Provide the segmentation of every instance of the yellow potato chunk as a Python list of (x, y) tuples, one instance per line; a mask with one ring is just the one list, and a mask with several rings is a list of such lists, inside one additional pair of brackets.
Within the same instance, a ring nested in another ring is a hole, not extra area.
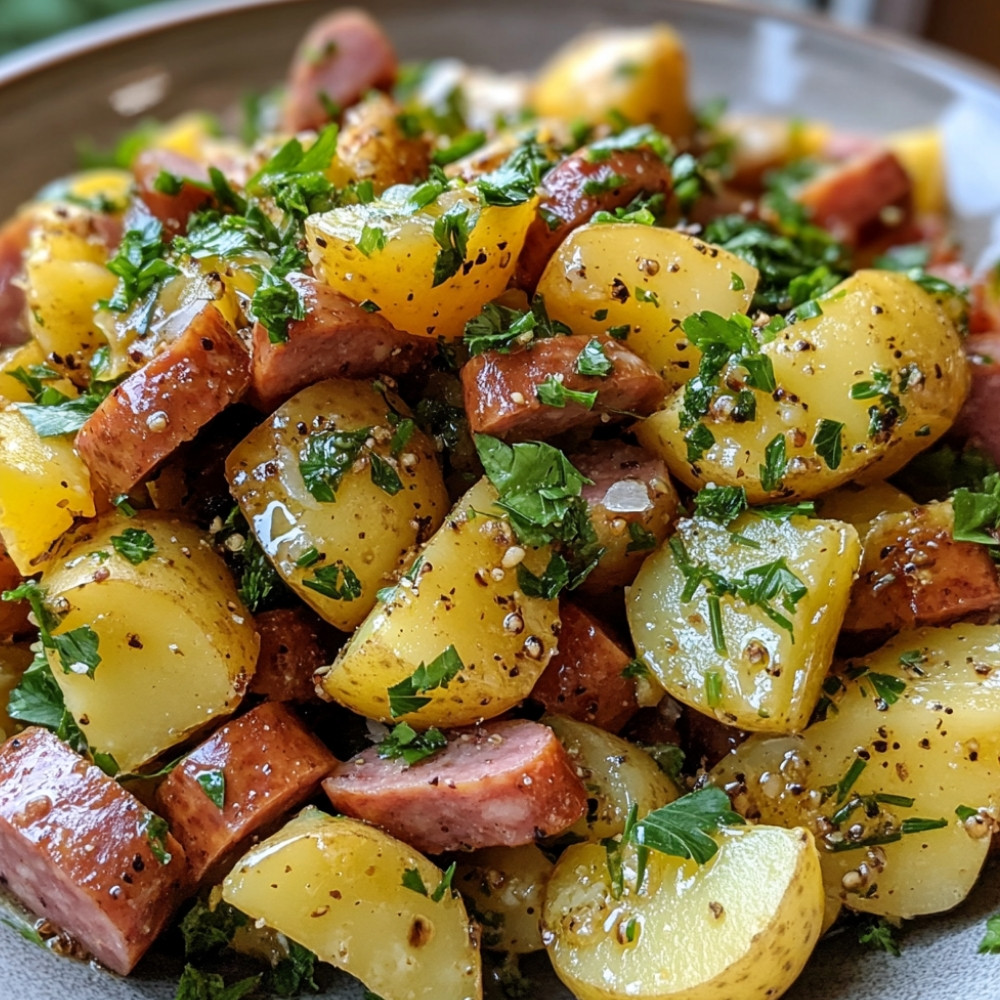
[(727, 316), (748, 311), (759, 277), (757, 269), (732, 253), (675, 230), (624, 223), (584, 225), (570, 234), (560, 245), (546, 267), (537, 287), (550, 316), (568, 325), (577, 334), (599, 335), (610, 332), (657, 370), (671, 388), (684, 384), (697, 373), (700, 353), (680, 329), (680, 323), (694, 312), (711, 311)]
[(448, 498), (432, 441), (414, 426), (402, 401), (369, 382), (335, 379), (314, 384), (295, 395), (258, 426), (237, 446), (227, 459), (227, 475), (232, 492), (259, 543), (285, 582), (326, 620), (346, 632), (358, 625), (375, 605), (377, 589), (385, 585), (411, 547), (426, 540), (441, 523), (448, 508)]
[[(143, 512), (128, 520), (113, 512), (90, 524), (65, 540), (42, 579), (49, 605), (63, 614), (56, 635), (87, 625), (97, 636), (100, 661), (92, 675), (64, 669), (56, 653), (47, 651), (54, 676), (72, 713), (93, 750), (111, 754), (122, 770), (131, 771), (238, 707), (256, 665), (259, 643), (252, 618), (242, 605), (229, 570), (197, 529), (160, 515)], [(116, 549), (129, 530), (148, 533), (153, 553), (136, 564)]]
[(353, 299), (377, 303), (383, 316), (399, 329), (417, 335), (455, 339), (462, 337), (465, 323), (506, 288), (523, 245), (528, 226), (534, 220), (537, 198), (511, 207), (481, 206), (476, 187), (444, 191), (435, 201), (419, 209), (411, 200), (415, 188), (401, 185), (389, 189), (381, 198), (371, 203), (339, 207), (307, 218), (306, 231), (311, 259), (320, 280)]
[(255, 921), (261, 921), (362, 981), (370, 991), (389, 1000), (480, 1000), (482, 994), (480, 958), (461, 898), (442, 887), (443, 872), (411, 847), (359, 821), (306, 809), (271, 837), (251, 849), (236, 865), (223, 884), (223, 899)]
[(761, 826), (725, 829), (715, 836), (720, 850), (705, 865), (651, 851), (641, 887), (637, 889), (636, 851), (631, 845), (623, 850), (623, 890), (619, 899), (614, 896), (604, 845), (571, 845), (557, 863), (550, 880), (543, 917), (543, 934), (557, 975), (580, 1000), (709, 1000), (714, 997), (738, 997), (742, 1000), (772, 1000), (789, 988), (807, 961), (818, 938), (823, 916), (823, 889), (816, 849), (809, 831)]
[[(729, 725), (756, 731), (786, 732), (804, 729), (820, 696), (861, 555), (856, 529), (840, 522), (794, 517), (777, 522), (748, 511), (726, 528), (704, 517), (682, 520), (672, 541), (648, 557), (627, 596), (627, 613), (636, 652), (672, 697)], [(716, 574), (723, 582), (722, 594), (705, 573)]]
[(498, 494), (485, 478), (463, 496), (400, 583), (378, 603), (322, 677), (321, 686), (326, 695), (364, 716), (385, 721), (393, 718), (388, 688), (410, 681), (422, 667), (459, 660), (462, 666), (446, 685), (422, 688), (414, 694), (428, 703), (398, 716), (416, 728), (464, 726), (503, 713), (526, 697), (556, 650), (559, 627), (558, 600), (526, 596), (519, 588), (515, 563), (523, 556), (524, 567), (541, 576), (550, 558), (550, 546), (522, 549), (504, 515), (494, 507)]
[(683, 42), (673, 29), (663, 24), (633, 29), (604, 29), (579, 36), (555, 54), (538, 74), (531, 100), (540, 116), (582, 121), (594, 124), (613, 122), (621, 115), (633, 123), (649, 123), (674, 138), (690, 135), (693, 122), (687, 95), (687, 58)]
[(970, 377), (959, 334), (941, 303), (901, 273), (861, 269), (820, 299), (822, 314), (787, 326), (775, 339), (762, 345), (760, 352), (772, 362), (776, 387), (773, 393), (751, 388), (755, 413), (750, 419), (735, 405), (731, 386), (744, 386), (748, 375), (740, 363), (731, 363), (718, 378), (725, 391), (716, 392), (707, 413), (691, 421), (682, 419), (686, 406), (684, 388), (669, 396), (664, 408), (635, 427), (640, 443), (665, 458), (672, 474), (696, 490), (707, 483), (744, 486), (752, 503), (787, 497), (810, 499), (853, 479), (881, 480), (893, 474), (945, 433), (953, 423), (967, 395)]
[(885, 143), (897, 156), (912, 179), (914, 208), (918, 214), (946, 215), (948, 211), (947, 180), (944, 147), (939, 128), (933, 126), (907, 130), (890, 134)]
[(14, 408), (0, 412), (0, 533), (13, 560), (22, 574), (30, 575), (55, 541), (71, 527), (76, 517), (93, 517), (95, 509), (88, 470), (73, 448), (71, 438), (64, 436), (40, 438), (24, 416)]

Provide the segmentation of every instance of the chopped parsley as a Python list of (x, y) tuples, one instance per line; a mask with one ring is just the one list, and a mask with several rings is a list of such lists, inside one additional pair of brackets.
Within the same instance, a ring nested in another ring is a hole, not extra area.
[(480, 176), (475, 183), (481, 202), (484, 206), (512, 206), (524, 203), (534, 197), (544, 175), (553, 165), (546, 150), (532, 137), (512, 152), (500, 167), (493, 171)]
[(423, 732), (418, 732), (404, 722), (396, 725), (389, 734), (377, 745), (377, 753), (380, 758), (393, 760), (402, 759), (408, 765), (412, 765), (430, 757), (447, 746), (447, 737), (438, 729), (433, 727)]
[(22, 676), (18, 684), (11, 692), (7, 709), (10, 717), (30, 725), (38, 725), (48, 729), (80, 754), (86, 754), (89, 748), (85, 736), (66, 707), (62, 691), (53, 675), (47, 657), (38, 654)]
[(765, 462), (759, 466), (759, 470), (762, 489), (769, 492), (779, 489), (782, 485), (788, 466), (784, 433), (779, 433), (768, 444), (765, 449)]
[(708, 486), (695, 495), (693, 500), (695, 513), (727, 526), (749, 507), (745, 489), (741, 486)]
[(569, 568), (566, 561), (560, 553), (554, 552), (540, 578), (521, 563), (517, 566), (518, 585), (525, 596), (552, 600), (556, 598), (560, 592), (570, 584)]
[(977, 543), (994, 547), (1000, 545), (997, 530), (1000, 525), (1000, 475), (993, 473), (985, 476), (981, 491), (963, 487), (955, 490), (952, 496), (952, 504), (954, 512), (953, 537), (956, 541)]
[(333, 564), (317, 568), (311, 578), (303, 578), (302, 585), (333, 600), (353, 601), (362, 595), (362, 585), (353, 570), (339, 559)]
[(573, 390), (566, 387), (558, 376), (552, 375), (535, 387), (537, 399), (544, 405), (560, 408), (564, 408), (569, 403), (575, 403), (588, 410), (592, 409), (597, 400), (598, 390), (585, 391)]
[(256, 974), (228, 985), (220, 974), (204, 972), (189, 964), (184, 969), (178, 984), (175, 1000), (240, 1000), (255, 991), (260, 986), (261, 976)]
[(217, 808), (221, 811), (224, 807), (226, 782), (224, 771), (219, 768), (200, 772), (196, 777), (195, 781)]
[(146, 561), (156, 554), (157, 548), (154, 540), (147, 530), (134, 528), (126, 528), (121, 535), (112, 536), (110, 540), (115, 551), (133, 565), (138, 565)]
[(574, 362), (574, 369), (579, 374), (589, 376), (605, 377), (613, 371), (614, 365), (607, 356), (604, 345), (597, 338), (589, 340)]
[(986, 930), (983, 938), (979, 944), (978, 948), (978, 952), (982, 954), (1000, 954), (1000, 912), (990, 916), (986, 922)]
[(432, 287), (437, 287), (452, 278), (462, 267), (466, 259), (468, 238), (477, 220), (475, 217), (470, 220), (470, 211), (468, 207), (454, 206), (434, 221), (433, 228), (433, 235), (440, 248), (434, 267)]
[(648, 530), (638, 521), (630, 521), (628, 524), (628, 532), (630, 540), (626, 547), (626, 552), (649, 551), (655, 549), (657, 543), (656, 536)]
[(426, 692), (448, 687), (449, 683), (464, 669), (464, 665), (454, 645), (450, 645), (428, 664), (421, 662), (413, 674), (388, 689), (390, 713), (393, 718), (406, 714), (418, 711), (431, 702), (430, 698), (424, 696)]
[(402, 881), (402, 886), (429, 898), (434, 902), (440, 902), (448, 892), (452, 890), (452, 882), (457, 866), (457, 862), (452, 862), (433, 891), (429, 893), (418, 870), (414, 868), (404, 870)]
[(381, 227), (373, 226), (368, 226), (367, 224), (363, 226), (361, 235), (356, 244), (359, 251), (367, 257), (371, 257), (373, 253), (379, 252), (384, 249), (387, 244), (387, 238), (385, 232)]
[(172, 859), (172, 855), (167, 849), (167, 838), (169, 834), (169, 828), (165, 819), (147, 810), (141, 828), (146, 835), (152, 854), (161, 865), (168, 865)]
[(837, 469), (841, 463), (843, 451), (842, 438), (844, 423), (823, 418), (818, 423), (813, 439), (813, 444), (819, 456), (831, 470)]
[(105, 307), (119, 313), (128, 311), (136, 302), (154, 292), (165, 279), (179, 273), (178, 268), (165, 260), (166, 245), (163, 241), (162, 224), (151, 215), (142, 215), (135, 218), (133, 227), (126, 231), (115, 255), (107, 263), (107, 268), (120, 279), (110, 300), (100, 303)]
[(464, 342), (472, 357), (491, 349), (505, 354), (518, 347), (524, 347), (538, 339), (572, 334), (570, 328), (548, 317), (542, 296), (535, 296), (528, 311), (513, 309), (495, 302), (487, 303), (479, 315), (469, 320), (465, 325)]
[(322, 430), (309, 435), (299, 459), (299, 469), (306, 487), (316, 500), (331, 503), (336, 501), (336, 492), (346, 472), (358, 458), (371, 432), (370, 426), (356, 430)]
[(870, 916), (864, 918), (858, 926), (858, 942), (863, 945), (873, 950), (880, 950), (897, 957), (901, 955), (900, 945), (895, 935), (897, 929), (882, 916)]

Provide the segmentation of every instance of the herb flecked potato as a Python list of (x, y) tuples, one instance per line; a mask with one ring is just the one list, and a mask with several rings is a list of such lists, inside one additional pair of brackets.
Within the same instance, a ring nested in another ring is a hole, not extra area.
[[(665, 459), (673, 475), (695, 490), (709, 483), (744, 486), (752, 504), (785, 498), (810, 499), (855, 478), (885, 479), (948, 431), (966, 398), (970, 378), (958, 331), (941, 304), (906, 275), (887, 271), (860, 270), (818, 300), (821, 314), (785, 326), (774, 339), (763, 343), (752, 362), (757, 372), (756, 387), (749, 383), (747, 359), (734, 358), (710, 384), (716, 388), (704, 403), (692, 395), (693, 382), (669, 396), (665, 406), (635, 428), (639, 442)], [(773, 369), (773, 380), (767, 377), (767, 365)]]
[(237, 863), (223, 885), (223, 899), (254, 920), (260, 920), (339, 968), (360, 979), (368, 989), (388, 1000), (481, 1000), (481, 960), (464, 907), (439, 868), (407, 845), (360, 821), (306, 809), (271, 837), (254, 847)]

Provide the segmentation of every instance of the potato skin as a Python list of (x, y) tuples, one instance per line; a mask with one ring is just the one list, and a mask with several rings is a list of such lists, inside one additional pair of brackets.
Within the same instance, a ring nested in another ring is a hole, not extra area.
[[(301, 390), (248, 435), (229, 455), (226, 465), (231, 490), (261, 546), (285, 582), (324, 619), (345, 632), (357, 626), (376, 603), (376, 591), (387, 583), (409, 549), (429, 537), (442, 521), (449, 503), (432, 442), (416, 428), (397, 456), (392, 454), (393, 420), (409, 419), (403, 402), (366, 381), (330, 379)], [(332, 501), (320, 500), (308, 489), (300, 466), (315, 436), (334, 431), (355, 431), (371, 427), (370, 443), (344, 473)], [(327, 566), (348, 567), (360, 584), (360, 595), (351, 599), (336, 599), (307, 585)], [(372, 454), (395, 469), (403, 488), (392, 495), (372, 480)]]
[[(515, 568), (510, 564), (513, 553), (521, 549), (506, 519), (494, 508), (497, 492), (484, 478), (462, 497), (444, 523), (419, 554), (419, 568), (377, 604), (318, 682), (326, 696), (369, 718), (391, 721), (388, 688), (410, 678), (422, 663), (429, 664), (453, 645), (462, 662), (462, 671), (446, 686), (424, 692), (431, 701), (418, 710), (398, 716), (417, 729), (468, 725), (502, 714), (527, 696), (555, 651), (559, 629), (558, 600), (524, 596), (519, 589)], [(538, 576), (548, 564), (549, 546), (524, 549), (524, 565)]]
[[(755, 390), (756, 418), (738, 423), (725, 406), (715, 406), (700, 422), (714, 435), (714, 442), (701, 457), (691, 461), (680, 418), (684, 405), (683, 390), (676, 390), (661, 410), (635, 427), (640, 443), (664, 457), (673, 475), (695, 490), (709, 483), (744, 486), (752, 504), (780, 498), (812, 499), (853, 479), (864, 482), (888, 478), (951, 427), (966, 397), (970, 379), (959, 334), (940, 304), (905, 275), (886, 271), (860, 270), (821, 299), (822, 315), (790, 325), (761, 350), (772, 361), (777, 389), (772, 395)], [(842, 423), (842, 458), (833, 468), (819, 455), (815, 442), (820, 420)], [(851, 398), (852, 387), (871, 382), (881, 373), (888, 377), (900, 411), (896, 419), (877, 392), (869, 398)], [(761, 481), (766, 447), (779, 437), (784, 444), (788, 464), (774, 485)], [(742, 378), (736, 370), (722, 375)]]
[(550, 879), (543, 916), (543, 935), (557, 975), (580, 1000), (709, 1000), (720, 997), (760, 1000), (776, 998), (789, 988), (807, 961), (820, 934), (823, 910), (822, 880), (813, 836), (804, 829), (786, 830), (771, 826), (723, 829), (716, 837), (720, 851), (704, 865), (651, 851), (641, 892), (636, 892), (636, 853), (631, 845), (624, 852), (624, 887), (620, 900), (612, 896), (605, 846), (597, 844), (573, 845), (560, 857)]

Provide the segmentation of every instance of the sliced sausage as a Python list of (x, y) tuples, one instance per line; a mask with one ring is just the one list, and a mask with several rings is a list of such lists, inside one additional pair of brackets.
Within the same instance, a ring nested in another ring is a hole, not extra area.
[[(578, 359), (592, 338), (574, 335), (541, 339), (527, 348), (505, 354), (491, 350), (470, 359), (461, 370), (464, 403), (471, 431), (496, 436), (511, 441), (551, 437), (573, 427), (594, 425), (609, 418), (649, 414), (662, 401), (665, 391), (663, 382), (651, 367), (627, 348), (611, 338), (597, 338), (612, 368), (606, 376), (582, 375), (577, 372)], [(565, 389), (577, 392), (598, 392), (591, 409), (580, 402), (568, 401), (561, 407), (543, 403), (538, 397), (538, 387), (552, 379), (561, 382)]]
[(382, 759), (376, 746), (338, 766), (322, 784), (335, 809), (370, 822), (428, 854), (500, 845), (515, 846), (563, 831), (585, 813), (586, 792), (562, 744), (549, 727), (529, 721), (501, 721), (449, 733), (447, 746), (431, 757), (409, 767), (402, 760)]
[[(24, 633), (28, 628), (28, 615), (30, 608), (26, 601), (0, 601), (0, 641)], [(0, 595), (5, 591), (12, 590), (19, 586), (23, 579), (7, 550), (2, 537), (0, 537)]]
[(630, 655), (616, 640), (606, 626), (587, 611), (568, 601), (562, 601), (560, 605), (561, 626), (558, 650), (535, 685), (530, 697), (544, 706), (547, 712), (567, 716), (599, 727), (616, 734), (638, 709), (634, 679), (625, 676), (625, 670), (631, 659)]
[(1000, 396), (1000, 328), (994, 332), (972, 333), (965, 339), (964, 348), (970, 363), (971, 383), (969, 394), (952, 429), (952, 434), (959, 440), (968, 441), (986, 451), (1000, 465), (1000, 407), (996, 404)]
[(272, 343), (266, 330), (259, 323), (254, 326), (253, 337), (250, 401), (269, 413), (300, 389), (317, 381), (334, 377), (365, 379), (381, 375), (400, 376), (433, 354), (437, 344), (430, 338), (413, 336), (399, 331), (379, 314), (366, 311), (362, 306), (326, 285), (304, 274), (290, 274), (287, 279), (299, 292), (305, 308), (305, 319), (289, 322), (287, 342)]
[(895, 154), (886, 149), (852, 159), (820, 175), (802, 186), (795, 195), (797, 201), (810, 210), (812, 221), (817, 225), (828, 230), (839, 240), (854, 249), (878, 241), (907, 225), (912, 217), (912, 183), (909, 175)]
[(864, 540), (862, 561), (843, 626), (845, 632), (879, 635), (912, 627), (945, 625), (973, 615), (995, 612), (1000, 606), (1000, 587), (997, 570), (987, 548), (979, 544), (955, 541), (952, 536), (954, 520), (950, 504), (930, 504), (901, 513), (887, 513), (875, 518)]
[[(136, 181), (137, 194), (152, 215), (162, 223), (166, 235), (171, 236), (186, 232), (188, 219), (191, 214), (207, 207), (214, 202), (206, 167), (187, 156), (165, 149), (150, 149), (142, 152), (137, 156), (132, 168)], [(179, 189), (174, 192), (157, 189), (157, 180), (164, 171), (181, 180)]]
[(598, 594), (632, 583), (644, 559), (665, 539), (677, 514), (679, 499), (662, 459), (639, 447), (611, 440), (591, 443), (568, 455), (572, 464), (593, 483), (583, 486), (582, 495), (588, 505), (591, 520), (604, 551), (598, 563), (581, 586), (582, 592)]
[[(268, 702), (220, 728), (173, 769), (157, 790), (156, 803), (185, 849), (193, 881), (221, 877), (252, 835), (265, 831), (289, 811), (301, 805), (318, 790), (320, 782), (337, 761), (286, 706)], [(208, 792), (212, 790), (224, 802), (220, 809)]]
[(76, 437), (76, 448), (94, 476), (113, 494), (126, 492), (146, 477), (181, 444), (194, 438), (200, 429), (244, 392), (250, 380), (250, 361), (246, 350), (216, 308), (210, 304), (196, 316), (187, 330), (161, 353), (114, 388), (83, 426)]
[(257, 694), (275, 702), (308, 702), (316, 699), (313, 673), (330, 660), (320, 641), (314, 622), (304, 608), (264, 611), (255, 616), (254, 623), (260, 637), (260, 651), (256, 668), (249, 690), (251, 694)]
[(47, 730), (31, 727), (0, 746), (0, 880), (29, 909), (56, 924), (113, 971), (127, 975), (166, 924), (189, 885), (183, 849), (158, 818), (115, 781), (74, 752)]
[(345, 108), (354, 104), (370, 89), (390, 90), (395, 82), (398, 65), (395, 49), (380, 27), (370, 16), (360, 9), (343, 9), (334, 12), (316, 22), (306, 34), (295, 54), (289, 71), (283, 115), (283, 129), (292, 132), (318, 128), (330, 120), (329, 105)]
[(33, 219), (30, 211), (25, 211), (6, 222), (0, 229), (0, 348), (23, 343), (28, 339), (25, 292), (15, 280), (22, 275), (24, 268), (24, 254), (28, 246)]
[(610, 211), (627, 205), (639, 194), (668, 194), (671, 189), (671, 172), (664, 160), (649, 148), (614, 150), (604, 159), (592, 159), (586, 149), (571, 155), (551, 170), (542, 181), (543, 193), (539, 214), (529, 227), (517, 267), (516, 284), (529, 292), (533, 291), (550, 257), (562, 241), (575, 229), (586, 222), (599, 210)]

